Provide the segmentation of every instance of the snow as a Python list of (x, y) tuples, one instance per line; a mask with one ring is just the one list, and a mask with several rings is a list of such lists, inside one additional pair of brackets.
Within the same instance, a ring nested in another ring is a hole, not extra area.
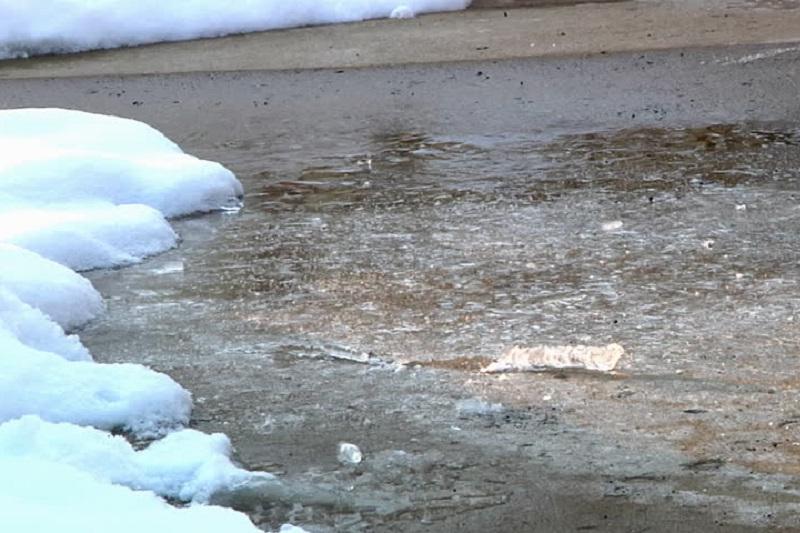
[(9, 292), (30, 306), (38, 309), (66, 330), (77, 328), (100, 314), (103, 309), (102, 298), (87, 280), (66, 267), (45, 258), (38, 254), (13, 245), (0, 243), (0, 288)]
[(156, 0), (0, 0), (0, 58), (21, 57), (38, 54), (72, 52), (94, 49), (112, 48), (164, 41), (173, 41), (265, 30), (331, 23), (349, 22), (400, 15), (405, 16), (429, 12), (459, 10), (467, 7), (471, 0), (296, 0), (292, 2), (281, 0), (252, 0), (237, 2), (227, 2), (223, 0), (186, 0), (167, 2)]
[(99, 364), (88, 361), (70, 361), (55, 353), (30, 347), (14, 336), (12, 331), (0, 324), (0, 386), (4, 397), (0, 403), (0, 423), (29, 414), (36, 414), (49, 421), (88, 425), (107, 430), (120, 428), (142, 436), (157, 436), (188, 422), (191, 408), (190, 394), (167, 376), (137, 364)]
[[(181, 429), (189, 422), (192, 396), (171, 378), (138, 364), (98, 364), (73, 332), (103, 312), (102, 296), (76, 270), (126, 265), (175, 246), (178, 239), (165, 217), (238, 207), (243, 189), (232, 173), (219, 164), (192, 158), (150, 126), (130, 120), (57, 109), (0, 110), (0, 391), (4, 392), (0, 405), (0, 532), (44, 531), (79, 532), (122, 531), (257, 531), (245, 516), (230, 510), (202, 504), (216, 491), (230, 489), (253, 480), (273, 479), (268, 474), (248, 473), (230, 462), (231, 445), (226, 436)], [(124, 439), (105, 432), (120, 429), (142, 438), (164, 437), (137, 452)], [(169, 506), (160, 496), (194, 503), (185, 509)]]
[(81, 204), (74, 206), (22, 207), (0, 214), (0, 241), (17, 245), (77, 271), (83, 271), (106, 266), (121, 266), (139, 262), (144, 258), (175, 246), (177, 241), (177, 236), (159, 211), (144, 205), (115, 205), (103, 202)]
[(341, 442), (338, 446), (337, 458), (340, 463), (345, 464), (358, 464), (363, 460), (363, 456), (362, 452), (358, 446), (351, 443)]
[(140, 533), (144, 531), (159, 531), (205, 533), (257, 533), (258, 531), (244, 515), (225, 508), (201, 505), (194, 505), (184, 508), (170, 506), (152, 492), (136, 491), (124, 486), (110, 484), (72, 466), (41, 458), (0, 458), (0, 470), (3, 474), (3, 482), (0, 486), (0, 531), (12, 533), (56, 531), (60, 533)]
[(98, 479), (138, 490), (147, 490), (182, 501), (207, 502), (210, 496), (219, 489), (240, 485), (256, 479), (274, 479), (270, 474), (248, 472), (233, 465), (230, 460), (231, 444), (224, 434), (206, 434), (188, 429), (174, 432), (140, 451), (135, 451), (125, 439), (95, 429), (68, 424), (52, 424), (34, 416), (27, 416), (0, 426), (0, 457), (21, 459), (34, 458), (72, 466)]
[(152, 207), (168, 217), (237, 207), (244, 191), (231, 172), (218, 163), (201, 160), (182, 152), (179, 147), (150, 126), (134, 120), (61, 109), (19, 109), (0, 112), (0, 206), (17, 206), (21, 203), (36, 206), (64, 203), (68, 198), (73, 209), (75, 203), (143, 204)]

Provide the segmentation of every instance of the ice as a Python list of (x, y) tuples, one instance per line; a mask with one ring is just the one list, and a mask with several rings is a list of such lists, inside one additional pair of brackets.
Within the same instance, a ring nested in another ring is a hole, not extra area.
[(504, 406), (500, 403), (490, 403), (477, 398), (472, 398), (468, 399), (460, 400), (456, 403), (456, 409), (460, 415), (465, 416), (498, 414), (504, 410)]
[(501, 358), (481, 370), (484, 372), (535, 371), (550, 368), (575, 368), (602, 371), (610, 371), (614, 369), (624, 353), (624, 349), (621, 345), (614, 343), (606, 346), (587, 346), (583, 345), (567, 346), (556, 346), (514, 347), (504, 354)]
[(408, 14), (465, 9), (471, 0), (297, 0), (290, 2), (279, 0), (253, 0), (238, 2), (228, 2), (221, 0), (187, 0), (167, 2), (156, 0), (105, 0), (101, 1), (71, 0), (0, 0), (0, 58), (21, 57), (38, 54), (72, 52), (102, 48), (111, 48), (157, 42), (182, 40), (264, 30), (320, 24), (348, 22), (385, 17), (399, 13)]
[(339, 444), (337, 457), (340, 463), (345, 464), (357, 464), (361, 462), (363, 458), (362, 452), (357, 445), (350, 443), (343, 442)]
[(279, 533), (309, 533), (304, 529), (300, 527), (290, 524), (283, 524), (279, 530)]

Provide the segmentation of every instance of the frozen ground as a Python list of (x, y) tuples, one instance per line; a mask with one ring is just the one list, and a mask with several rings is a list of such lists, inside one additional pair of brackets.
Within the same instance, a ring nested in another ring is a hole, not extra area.
[(0, 59), (36, 55), (113, 48), (166, 41), (175, 41), (292, 27), (357, 21), (384, 17), (409, 18), (419, 13), (465, 9), (469, 0), (303, 0), (288, 2), (281, 0), (254, 0), (234, 3), (217, 0), (185, 0), (178, 2), (162, 2), (155, 0), (108, 0), (97, 2), (81, 0), (0, 0)]
[[(361, 70), (1, 82), (6, 105), (64, 105), (127, 114), (156, 124), (195, 154), (222, 161), (242, 177), (248, 197), (241, 214), (184, 219), (175, 225), (185, 239), (181, 247), (128, 270), (93, 273), (92, 280), (109, 297), (107, 314), (84, 333), (84, 340), (107, 361), (136, 361), (155, 365), (195, 392), (194, 427), (229, 433), (244, 465), (277, 474), (297, 488), (297, 498), (276, 502), (239, 496), (229, 499), (265, 528), (290, 520), (313, 529), (402, 531), (573, 530), (752, 531), (795, 527), (799, 503), (797, 469), (797, 233), (797, 51), (771, 55), (769, 48), (729, 48), (547, 60)], [(568, 371), (534, 374), (483, 375), (478, 369), (509, 347), (574, 343), (600, 345), (616, 342), (626, 348), (615, 375)], [(336, 458), (341, 442), (358, 445), (364, 460), (347, 467)], [(302, 487), (331, 488), (335, 498), (309, 494)], [(411, 361), (405, 368), (352, 362)]]

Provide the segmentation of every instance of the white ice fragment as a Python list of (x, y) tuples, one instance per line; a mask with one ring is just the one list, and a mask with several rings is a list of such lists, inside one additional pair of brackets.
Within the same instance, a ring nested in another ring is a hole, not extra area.
[(413, 18), (415, 15), (414, 11), (407, 5), (403, 4), (398, 6), (392, 10), (390, 14), (390, 18), (395, 19), (406, 19)]
[(359, 447), (351, 443), (343, 442), (339, 444), (337, 457), (340, 463), (345, 464), (358, 464), (363, 460), (363, 456)]
[(712, 249), (715, 243), (714, 239), (706, 239), (701, 242), (701, 243), (704, 248), (708, 249)]
[(623, 222), (619, 220), (615, 220), (613, 221), (609, 221), (601, 223), (601, 230), (608, 232), (615, 231), (623, 227)]
[(486, 415), (499, 413), (504, 410), (504, 406), (500, 403), (490, 403), (478, 398), (472, 398), (468, 399), (460, 400), (456, 403), (456, 408), (460, 416)]
[(490, 373), (516, 371), (539, 371), (550, 368), (575, 368), (602, 371), (610, 371), (614, 369), (624, 353), (624, 349), (621, 345), (615, 343), (605, 346), (588, 346), (584, 345), (564, 346), (556, 346), (514, 347), (504, 354), (501, 358), (481, 370)]

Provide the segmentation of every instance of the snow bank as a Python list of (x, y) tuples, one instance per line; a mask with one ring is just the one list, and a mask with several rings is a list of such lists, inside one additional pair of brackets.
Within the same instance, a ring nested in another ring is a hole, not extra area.
[[(129, 264), (174, 246), (178, 239), (164, 217), (238, 206), (242, 192), (241, 185), (224, 166), (190, 157), (153, 128), (134, 121), (65, 110), (45, 109), (0, 111), (0, 392), (0, 532), (46, 531), (77, 532), (132, 531), (257, 531), (245, 516), (226, 509), (196, 505), (181, 510), (168, 505), (155, 494), (200, 503), (219, 489), (232, 489), (251, 479), (269, 479), (267, 474), (250, 474), (230, 464), (230, 442), (222, 435), (205, 435), (191, 430), (177, 431), (137, 453), (122, 439), (100, 430), (122, 429), (142, 437), (160, 437), (189, 423), (191, 395), (168, 376), (135, 364), (96, 364), (77, 336), (64, 333), (85, 324), (103, 311), (102, 299), (90, 282), (73, 271)], [(0, 27), (4, 22), (4, 1), (0, 0)]]
[(65, 329), (69, 330), (81, 326), (101, 313), (103, 309), (102, 299), (89, 281), (66, 267), (47, 259), (36, 253), (11, 245), (0, 243), (0, 289), (4, 289), (18, 297), (21, 301), (39, 310)]
[(181, 508), (170, 506), (152, 492), (135, 491), (127, 487), (110, 484), (70, 465), (39, 457), (0, 457), (0, 469), (3, 481), (0, 486), (0, 531), (11, 533), (34, 532), (87, 533), (140, 533), (144, 531), (208, 533), (259, 533), (246, 516), (226, 508), (198, 505)]
[(188, 422), (191, 408), (190, 394), (167, 376), (136, 364), (100, 364), (84, 361), (69, 361), (57, 354), (33, 348), (24, 344), (7, 328), (0, 324), (0, 391), (4, 392), (0, 405), (0, 423), (28, 414), (36, 414), (49, 421), (88, 425), (107, 430), (119, 428), (144, 436), (157, 436)]
[(174, 247), (177, 241), (176, 235), (161, 213), (150, 207), (142, 205), (116, 205), (101, 202), (74, 206), (20, 207), (0, 214), (0, 242), (12, 243), (77, 271), (81, 271), (108, 266), (121, 266), (138, 262), (146, 257)]
[(406, 17), (425, 12), (458, 10), (467, 7), (471, 0), (293, 0), (253, 0), (234, 2), (219, 0), (185, 0), (164, 2), (160, 0), (106, 0), (98, 1), (76, 0), (0, 0), (0, 58), (23, 57), (36, 54), (72, 52), (93, 49), (111, 48), (164, 41), (172, 41), (264, 30), (389, 17)]
[(574, 346), (538, 346), (526, 348), (514, 347), (496, 361), (481, 370), (485, 372), (534, 371), (552, 368), (575, 368), (602, 371), (609, 371), (613, 370), (624, 353), (624, 349), (621, 345), (613, 343), (603, 347), (578, 345)]
[(17, 342), (35, 350), (53, 353), (69, 361), (92, 361), (91, 356), (76, 335), (65, 335), (63, 329), (41, 311), (23, 302), (16, 296), (4, 288), (0, 288), (0, 331), (4, 331), (11, 338), (15, 338)]
[[(114, 204), (143, 204), (154, 208), (167, 217), (238, 207), (243, 193), (242, 187), (231, 172), (218, 163), (201, 160), (182, 152), (179, 147), (148, 125), (134, 120), (61, 109), (19, 109), (0, 112), (0, 203), (45, 205), (64, 202), (68, 198), (72, 203), (105, 201)], [(36, 11), (42, 9), (37, 2)]]
[(141, 451), (135, 451), (126, 440), (94, 429), (67, 424), (48, 423), (35, 416), (27, 416), (0, 426), (0, 458), (34, 458), (71, 466), (90, 474), (97, 479), (139, 490), (148, 490), (183, 501), (205, 502), (218, 489), (232, 487), (256, 480), (274, 480), (270, 474), (248, 472), (233, 465), (230, 460), (231, 444), (224, 434), (207, 435), (193, 430), (183, 430), (172, 433)]

